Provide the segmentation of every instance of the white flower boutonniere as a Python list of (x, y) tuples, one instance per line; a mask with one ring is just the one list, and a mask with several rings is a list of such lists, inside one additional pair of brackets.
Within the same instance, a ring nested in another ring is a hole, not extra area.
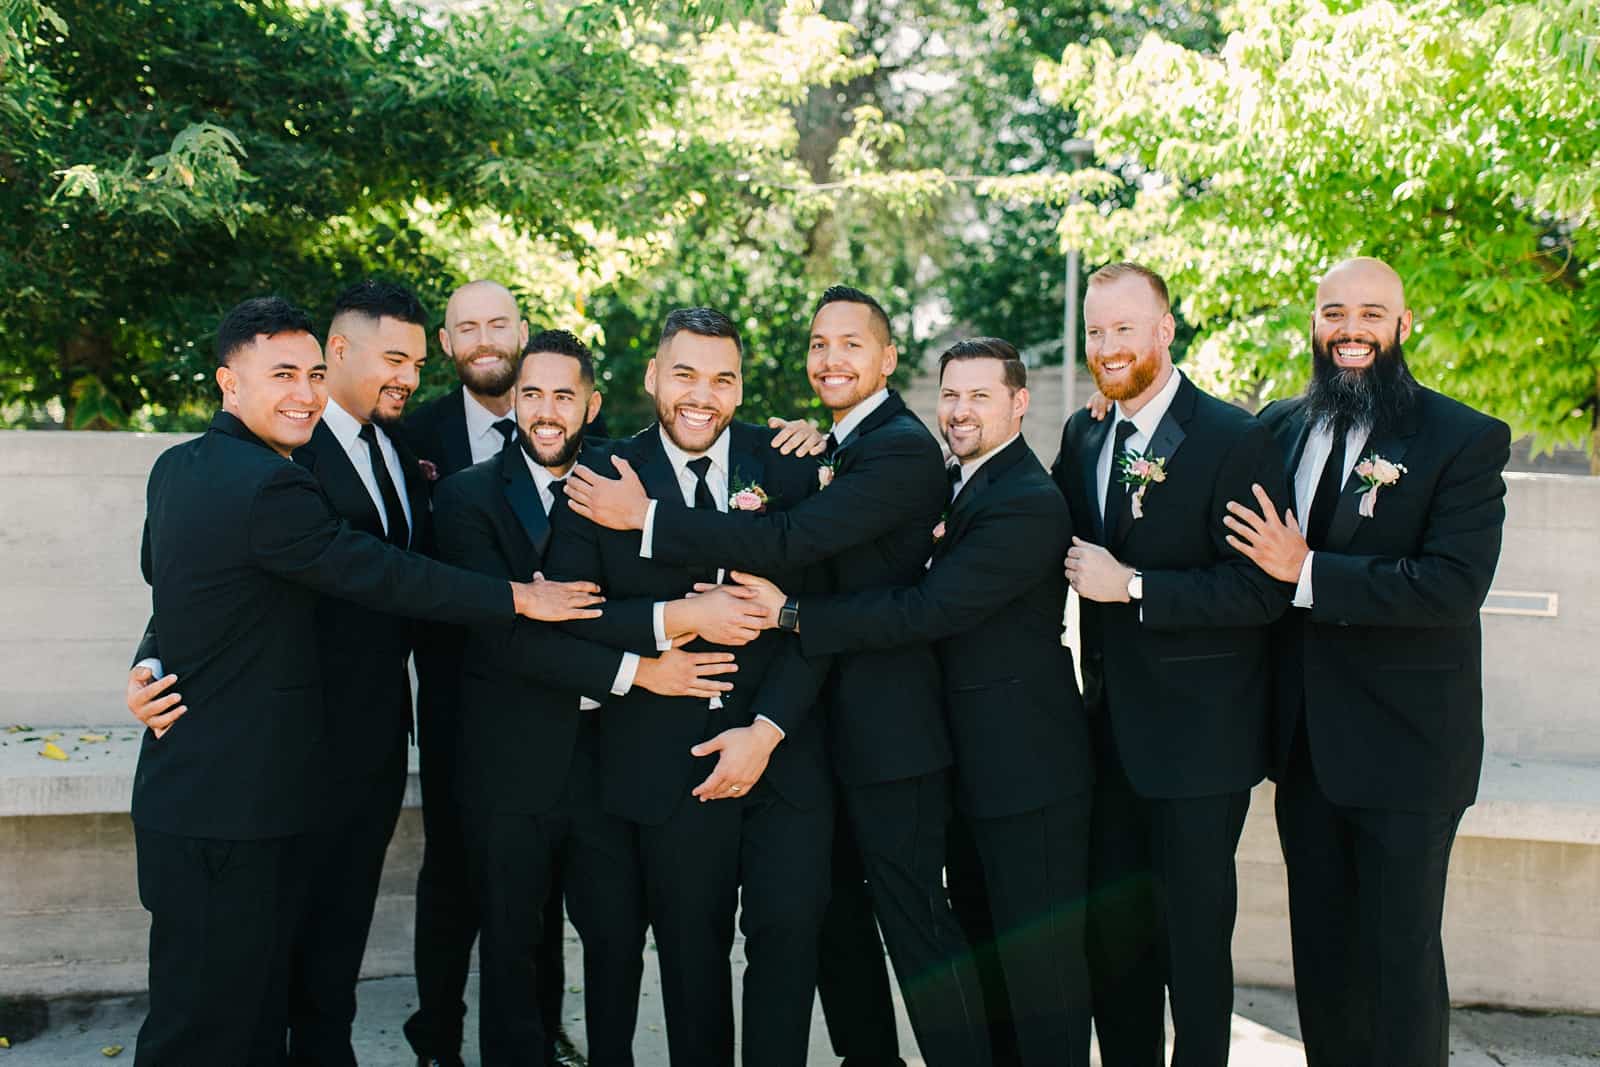
[(836, 460), (831, 459), (820, 463), (817, 471), (818, 489), (826, 489), (833, 481), (836, 471)]
[(1132, 489), (1131, 513), (1134, 520), (1144, 517), (1143, 500), (1149, 485), (1162, 483), (1166, 480), (1165, 459), (1139, 453), (1125, 452), (1120, 459), (1121, 470), (1120, 477), (1121, 484)]
[(1364, 488), (1359, 505), (1359, 515), (1364, 518), (1374, 518), (1377, 497), (1380, 490), (1396, 484), (1407, 470), (1403, 465), (1389, 461), (1374, 452), (1361, 460), (1354, 471), (1362, 480)]

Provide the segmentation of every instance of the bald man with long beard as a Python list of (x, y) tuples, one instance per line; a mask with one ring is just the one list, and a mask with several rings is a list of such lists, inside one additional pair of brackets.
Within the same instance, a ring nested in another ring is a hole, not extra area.
[(1304, 396), (1270, 405), (1259, 415), (1280, 443), (1295, 504), (1279, 516), (1265, 498), (1229, 504), (1230, 542), (1274, 578), (1296, 584), (1294, 607), (1274, 629), (1276, 815), (1288, 876), (1296, 992), (1308, 1067), (1443, 1067), (1448, 1061), (1448, 993), (1440, 932), (1449, 854), (1463, 810), (1475, 800), (1483, 752), (1480, 609), (1488, 591), (1501, 547), (1509, 431), (1505, 424), (1415, 382), (1402, 354), (1414, 324), (1399, 275), (1380, 260), (1361, 258), (1339, 263), (1321, 279), (1312, 316), (1313, 377)]

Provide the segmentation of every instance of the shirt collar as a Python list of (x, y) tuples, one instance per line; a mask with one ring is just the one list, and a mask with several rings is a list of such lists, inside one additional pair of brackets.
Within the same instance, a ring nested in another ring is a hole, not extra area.
[[(658, 434), (665, 453), (676, 474), (681, 478), (689, 462), (697, 456), (681, 449), (674, 443), (664, 429), (658, 426)], [(701, 454), (710, 457), (714, 468), (726, 473), (729, 469), (731, 427), (724, 429), (707, 451)]]
[(959, 485), (964, 486), (981, 467), (991, 459), (1010, 446), (1020, 436), (1020, 432), (1013, 435), (1000, 446), (969, 462), (963, 462), (960, 466), (960, 478)]
[(1134, 415), (1129, 416), (1125, 414), (1119, 401), (1116, 406), (1117, 421), (1132, 421), (1136, 429), (1147, 441), (1153, 436), (1161, 421), (1170, 407), (1181, 383), (1182, 371), (1175, 367), (1168, 381), (1156, 395)]
[(323, 411), (322, 420), (334, 434), (343, 449), (349, 452), (361, 433), (362, 425), (356, 418), (344, 409), (330, 396)]
[(842, 445), (852, 432), (856, 429), (879, 407), (887, 400), (889, 393), (888, 387), (885, 386), (856, 406), (846, 417), (835, 424), (831, 431), (837, 446)]
[(536, 462), (520, 444), (513, 445), (526, 463), (537, 488), (542, 495), (550, 492), (549, 486), (557, 478), (549, 470)]
[(476, 439), (493, 430), (499, 436), (499, 431), (494, 429), (496, 423), (504, 419), (513, 417), (509, 411), (506, 415), (497, 415), (487, 409), (464, 385), (462, 389), (463, 403), (469, 440)]

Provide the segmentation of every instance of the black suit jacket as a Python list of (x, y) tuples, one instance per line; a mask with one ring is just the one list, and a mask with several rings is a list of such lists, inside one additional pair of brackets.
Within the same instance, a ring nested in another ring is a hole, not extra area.
[[(661, 509), (655, 518), (653, 552), (665, 562), (722, 565), (769, 576), (791, 567), (824, 564), (833, 590), (844, 592), (881, 587), (910, 587), (920, 582), (933, 546), (932, 531), (944, 509), (949, 488), (938, 443), (893, 391), (835, 453), (833, 482), (803, 503), (753, 523), (694, 509)], [(834, 769), (846, 784), (866, 784), (912, 777), (950, 766), (952, 759), (936, 659), (924, 640), (887, 648), (848, 653), (838, 657), (826, 688)]]
[(468, 439), (463, 396), (464, 386), (458, 386), (420, 406), (405, 416), (402, 422), (400, 432), (415, 455), (432, 463), (443, 478), (472, 466), (471, 446)]
[(932, 641), (942, 670), (946, 714), (954, 744), (959, 802), (964, 811), (976, 817), (1000, 817), (1033, 810), (1086, 790), (1093, 780), (1087, 727), (1069, 650), (1060, 643), (1068, 588), (1061, 563), (1071, 542), (1072, 525), (1066, 502), (1021, 437), (987, 460), (972, 476), (951, 505), (928, 572), (918, 585), (800, 598), (800, 635), (806, 652), (820, 654)]
[[(1329, 798), (1343, 805), (1448, 812), (1475, 800), (1483, 752), (1480, 612), (1498, 561), (1505, 512), (1503, 470), (1510, 456), (1508, 426), (1432, 390), (1422, 389), (1413, 410), (1392, 429), (1373, 434), (1362, 456), (1377, 455), (1407, 468), (1396, 484), (1380, 490), (1371, 519), (1359, 516), (1362, 482), (1353, 470), (1336, 507), (1325, 545), (1312, 557), (1312, 609), (1292, 609), (1275, 628), (1278, 670), (1275, 762), (1283, 767), (1302, 713), (1319, 784)], [(1260, 415), (1280, 444), (1291, 482), (1310, 433), (1303, 398), (1271, 404)]]
[[(804, 657), (797, 643), (778, 631), (769, 631), (734, 652), (739, 672), (722, 677), (736, 687), (723, 697), (724, 707), (713, 712), (705, 699), (660, 696), (638, 688), (607, 703), (601, 719), (602, 787), (606, 809), (633, 821), (655, 826), (666, 821), (683, 802), (696, 802), (689, 793), (710, 771), (716, 757), (694, 758), (687, 750), (727, 728), (748, 725), (760, 714), (772, 719), (787, 735), (774, 752), (763, 780), (796, 807), (810, 808), (827, 800), (829, 787), (815, 705), (828, 664)], [(546, 575), (559, 580), (587, 579), (599, 582), (608, 598), (601, 618), (563, 624), (570, 632), (609, 645), (626, 646), (639, 629), (635, 610), (681, 597), (692, 589), (699, 570), (658, 559), (640, 557), (641, 533), (604, 529), (564, 508), (558, 515)], [(804, 499), (816, 487), (815, 461), (781, 455), (769, 446), (770, 433), (763, 428), (734, 422), (729, 457), (733, 486), (758, 483), (769, 496), (768, 512), (780, 512)], [(656, 522), (688, 510), (655, 425), (614, 446), (613, 453), (629, 461), (657, 503)], [(779, 573), (799, 591), (815, 589), (821, 579), (813, 568), (786, 567)], [(732, 511), (725, 517), (736, 526), (756, 526), (758, 515)], [(701, 640), (687, 646), (691, 651), (720, 649)]]
[(312, 474), (259, 442), (234, 415), (216, 415), (207, 434), (163, 452), (150, 474), (141, 564), (152, 591), (154, 628), (164, 666), (180, 677), (188, 713), (160, 739), (145, 733), (135, 778), (132, 816), (138, 825), (169, 834), (230, 839), (264, 838), (298, 833), (310, 827), (320, 803), (318, 750), (326, 744), (324, 689), (315, 618), (319, 595), (349, 598), (371, 610), (469, 623), (508, 618), (513, 609), (508, 583), (449, 568), (398, 550), (341, 522)]
[[(550, 625), (519, 618), (477, 625), (467, 632), (460, 685), (461, 743), (457, 777), (465, 804), (474, 812), (542, 813), (561, 798), (583, 716), (604, 716), (605, 710), (579, 712), (580, 695), (606, 701), (624, 655), (620, 650), (591, 643)], [(508, 580), (525, 581), (544, 566), (552, 529), (522, 450), (508, 447), (499, 457), (474, 466), (438, 486), (435, 503), (435, 523), (442, 560)], [(654, 641), (650, 619), (635, 612), (631, 624), (641, 629), (624, 643), (649, 653)], [(581, 461), (595, 466), (603, 462), (593, 447), (585, 445)], [(553, 508), (565, 510), (564, 500), (558, 498)]]
[(1166, 481), (1150, 486), (1144, 498), (1144, 516), (1109, 534), (1101, 529), (1097, 464), (1114, 418), (1097, 421), (1081, 410), (1067, 421), (1053, 475), (1068, 502), (1079, 537), (1105, 545), (1118, 560), (1143, 572), (1143, 600), (1129, 603), (1080, 602), (1084, 696), (1091, 716), (1105, 715), (1126, 774), (1139, 795), (1162, 798), (1206, 796), (1249, 789), (1264, 777), (1268, 760), (1267, 724), (1270, 698), (1268, 626), (1286, 610), (1293, 587), (1273, 580), (1225, 542), (1223, 519), (1228, 501), (1253, 502), (1252, 484), (1262, 484), (1281, 511), (1286, 498), (1281, 461), (1272, 435), (1250, 414), (1205, 394), (1184, 377), (1146, 452), (1166, 460)]

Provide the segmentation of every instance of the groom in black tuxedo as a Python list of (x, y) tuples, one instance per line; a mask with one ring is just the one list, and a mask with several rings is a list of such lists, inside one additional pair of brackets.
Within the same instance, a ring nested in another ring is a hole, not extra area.
[[(151, 473), (141, 564), (154, 600), (150, 634), (171, 673), (150, 686), (165, 694), (142, 708), (152, 721), (142, 743), (133, 796), (141, 900), (152, 914), (149, 1009), (136, 1054), (136, 1063), (281, 1063), (287, 1003), (282, 981), (307, 880), (325, 851), (310, 832), (328, 814), (324, 756), (330, 719), (346, 710), (329, 704), (327, 666), (318, 650), (316, 615), (323, 596), (346, 598), (370, 611), (469, 623), (509, 618), (512, 611), (553, 620), (575, 617), (593, 602), (592, 586), (512, 583), (434, 564), (343, 523), (313, 475), (288, 457), (310, 441), (327, 399), (324, 358), (304, 313), (273, 297), (236, 306), (219, 327), (217, 380), (224, 404), (206, 435), (163, 452)], [(182, 677), (185, 696), (167, 691)]]
[[(634, 690), (609, 702), (599, 716), (598, 758), (602, 807), (628, 824), (637, 840), (638, 870), (659, 955), (671, 1061), (701, 1067), (731, 1067), (735, 1057), (730, 960), (736, 907), (745, 939), (743, 1062), (749, 1067), (802, 1067), (806, 1063), (822, 915), (827, 902), (833, 812), (816, 703), (827, 664), (806, 658), (796, 643), (749, 625), (711, 628), (675, 619), (672, 601), (720, 579), (719, 569), (672, 563), (651, 555), (638, 532), (609, 530), (564, 510), (552, 535), (548, 574), (585, 575), (607, 584), (611, 597), (602, 616), (566, 629), (610, 645), (637, 603), (655, 615), (658, 648), (691, 637), (689, 651), (718, 651), (742, 641), (731, 689), (713, 697), (664, 697)], [(656, 519), (691, 510), (722, 514), (741, 526), (798, 504), (816, 489), (816, 460), (783, 455), (768, 445), (769, 430), (731, 421), (742, 394), (741, 347), (735, 324), (714, 309), (694, 308), (671, 312), (644, 380), (660, 422), (612, 448), (611, 460), (618, 472), (649, 488), (661, 503)], [(810, 590), (820, 575), (815, 568), (785, 567), (784, 580)]]
[[(874, 912), (896, 969), (922, 1056), (933, 1067), (988, 1067), (990, 1056), (977, 977), (944, 889), (946, 831), (950, 816), (952, 751), (942, 709), (937, 660), (926, 642), (840, 655), (827, 685), (830, 751), (846, 821), (834, 854), (836, 871), (823, 940), (820, 991), (834, 1045), (850, 1067), (899, 1063), (892, 1003), (872, 917)], [(686, 566), (727, 567), (769, 576), (797, 566), (824, 564), (838, 591), (913, 585), (923, 576), (948, 491), (938, 444), (886, 382), (898, 362), (886, 314), (872, 296), (838, 285), (825, 291), (811, 325), (808, 373), (816, 393), (834, 416), (828, 459), (819, 473), (824, 489), (792, 508), (753, 519), (669, 506), (672, 496), (629, 477), (607, 480), (578, 467), (570, 490), (574, 511), (615, 530), (642, 530), (641, 548), (656, 559)]]
[(1086, 356), (1101, 393), (1116, 402), (1115, 417), (1098, 422), (1086, 411), (1068, 419), (1054, 473), (1080, 534), (1068, 554), (1065, 572), (1081, 599), (1082, 673), (1098, 759), (1090, 851), (1089, 961), (1097, 1038), (1106, 1067), (1156, 1067), (1164, 1058), (1163, 986), (1170, 990), (1175, 1032), (1174, 1067), (1210, 1067), (1227, 1061), (1232, 1003), (1231, 939), (1236, 911), (1235, 853), (1252, 788), (1266, 773), (1269, 699), (1268, 626), (1286, 610), (1290, 592), (1225, 542), (1226, 504), (1255, 483), (1281, 498), (1281, 462), (1271, 434), (1250, 415), (1203, 393), (1172, 365), (1169, 348), (1175, 328), (1164, 280), (1142, 266), (1119, 262), (1090, 276), (1085, 304)]
[[(736, 579), (759, 589), (769, 618), (796, 633), (807, 653), (820, 655), (930, 641), (937, 651), (955, 753), (957, 805), (982, 858), (979, 868), (949, 867), (952, 902), (972, 942), (996, 941), (1009, 1002), (989, 1003), (990, 1012), (1015, 1030), (1013, 1062), (1033, 1067), (1088, 1064), (1090, 1006), (1083, 919), (1093, 759), (1070, 652), (1060, 641), (1068, 587), (1060, 566), (1073, 530), (1065, 501), (1020, 434), (1029, 402), (1025, 367), (1013, 346), (995, 337), (958, 341), (940, 359), (939, 426), (957, 463), (952, 469), (952, 502), (940, 526), (927, 575), (915, 586), (793, 598), (763, 578), (739, 574)], [(989, 913), (974, 917), (960, 903), (969, 899)]]
[(1378, 1064), (1442, 1067), (1448, 1062), (1448, 993), (1440, 932), (1449, 854), (1462, 813), (1475, 799), (1483, 751), (1480, 608), (1488, 592), (1501, 546), (1509, 431), (1507, 425), (1416, 383), (1402, 355), (1413, 324), (1400, 277), (1380, 260), (1354, 259), (1335, 266), (1319, 283), (1312, 317), (1313, 377), (1304, 397), (1269, 405), (1260, 416), (1279, 441), (1295, 503), (1287, 512), (1258, 497), (1230, 506), (1234, 543), (1273, 577), (1295, 585), (1294, 607), (1275, 628), (1276, 700), (1274, 762), (1277, 824), (1288, 871), (1296, 992), (1308, 1065)]

